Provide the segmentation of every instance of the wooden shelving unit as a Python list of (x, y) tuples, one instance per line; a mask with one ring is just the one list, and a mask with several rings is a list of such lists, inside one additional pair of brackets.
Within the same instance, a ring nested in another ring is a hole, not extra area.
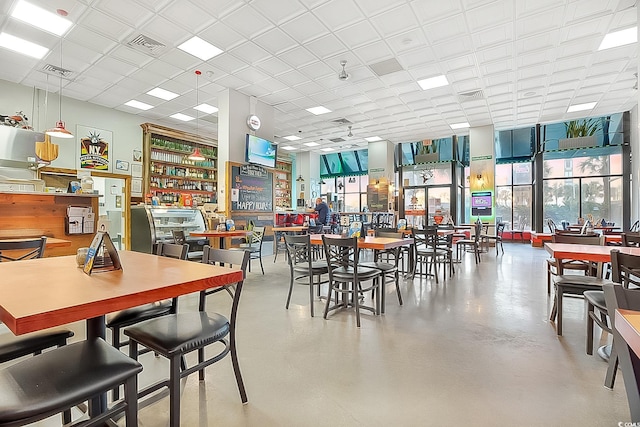
[(274, 171), (275, 189), (275, 208), (288, 209), (292, 207), (292, 163), (282, 160), (276, 160), (276, 167)]
[[(141, 126), (143, 128), (144, 168), (144, 193), (157, 196), (162, 204), (170, 205), (178, 202), (183, 195), (189, 194), (198, 205), (210, 202), (217, 203), (217, 141), (212, 139), (144, 122)], [(194, 161), (187, 158), (197, 147), (206, 160)]]

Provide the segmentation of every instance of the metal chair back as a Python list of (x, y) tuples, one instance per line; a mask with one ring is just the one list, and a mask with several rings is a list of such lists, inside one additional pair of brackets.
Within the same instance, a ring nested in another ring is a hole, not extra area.
[[(39, 238), (24, 239), (13, 241), (0, 241), (0, 261), (15, 261), (42, 258), (45, 248), (47, 236), (43, 236)], [(18, 251), (17, 252), (12, 252), (12, 256), (2, 253), (2, 251)]]

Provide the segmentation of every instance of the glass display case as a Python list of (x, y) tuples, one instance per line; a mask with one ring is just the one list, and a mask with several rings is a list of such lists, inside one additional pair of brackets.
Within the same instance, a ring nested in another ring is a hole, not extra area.
[(131, 249), (135, 251), (147, 253), (154, 253), (158, 242), (174, 242), (173, 231), (183, 231), (189, 244), (198, 244), (198, 239), (189, 239), (189, 232), (202, 231), (206, 230), (205, 221), (201, 210), (194, 208), (187, 208), (141, 205), (131, 207)]

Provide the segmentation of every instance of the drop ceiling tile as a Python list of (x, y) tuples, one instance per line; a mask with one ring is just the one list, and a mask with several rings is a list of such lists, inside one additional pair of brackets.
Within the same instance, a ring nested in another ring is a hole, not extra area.
[(254, 65), (258, 68), (271, 76), (276, 76), (289, 70), (290, 66), (278, 58), (273, 57)]
[(467, 29), (464, 17), (465, 16), (461, 14), (437, 22), (433, 22), (428, 25), (428, 31), (426, 31), (426, 36), (431, 44), (437, 44), (445, 41), (459, 38), (467, 33)]
[(245, 42), (228, 51), (236, 57), (249, 64), (255, 64), (264, 60), (271, 57), (271, 54), (254, 43), (250, 41)]
[(283, 52), (294, 48), (298, 46), (298, 43), (279, 28), (273, 28), (256, 37), (254, 42), (273, 55), (277, 55)]
[(318, 39), (309, 42), (305, 44), (306, 48), (319, 59), (326, 59), (334, 56), (343, 54), (347, 51), (346, 47), (342, 44), (338, 38), (332, 34), (329, 34)]
[(109, 108), (114, 108), (122, 104), (128, 100), (123, 101), (121, 97), (117, 96), (113, 96), (107, 91), (97, 95), (89, 100), (91, 103)]
[(610, 14), (613, 10), (615, 2), (594, 0), (581, 0), (579, 3), (569, 2), (566, 7), (565, 12), (565, 20), (569, 23), (575, 21), (579, 21), (593, 17), (606, 14)]
[(478, 59), (480, 65), (497, 61), (501, 61), (508, 60), (512, 59), (514, 53), (512, 44), (505, 44), (497, 46), (490, 48), (476, 51), (476, 56)]
[(411, 5), (420, 22), (425, 24), (445, 18), (454, 16), (463, 12), (462, 4), (460, 0), (438, 1), (428, 2), (421, 0), (412, 0)]
[(218, 80), (217, 81), (216, 83), (221, 85), (222, 86), (227, 87), (232, 89), (236, 89), (243, 86), (247, 85), (249, 82), (243, 80), (233, 75), (228, 75)]
[(248, 5), (244, 5), (225, 16), (224, 22), (233, 28), (248, 39), (251, 39), (274, 28), (274, 24), (267, 19), (259, 12)]
[[(128, 0), (99, 0), (91, 7), (102, 11), (133, 27), (138, 26), (143, 23), (153, 15), (152, 11), (142, 6)], [(126, 14), (121, 12), (126, 11)]]
[(379, 41), (368, 45), (353, 49), (353, 51), (357, 56), (359, 60), (366, 64), (370, 64), (382, 61), (382, 60), (389, 59), (393, 57), (393, 53), (383, 41)]
[(112, 39), (113, 40), (123, 40), (134, 31), (133, 29), (125, 23), (119, 20), (114, 19), (106, 14), (96, 9), (91, 9), (82, 20), (80, 25), (87, 30), (99, 33), (104, 36)]
[(313, 10), (314, 15), (322, 21), (326, 27), (335, 31), (339, 29), (355, 23), (364, 19), (365, 17), (353, 0), (330, 0)]
[(65, 89), (63, 98), (69, 97), (78, 100), (83, 101), (87, 101), (92, 98), (100, 94), (103, 91), (100, 89), (81, 85), (74, 83), (67, 89)]
[[(139, 67), (143, 67), (153, 61), (153, 57), (150, 56), (137, 51), (130, 47), (125, 45), (119, 45), (108, 54), (115, 58)], [(65, 51), (67, 50), (65, 46)]]
[(558, 6), (557, 0), (520, 0), (517, 2), (515, 2), (515, 13), (517, 18), (526, 17), (524, 16), (535, 14), (546, 9), (550, 9)]
[(223, 22), (217, 21), (201, 31), (198, 36), (204, 40), (206, 40), (215, 46), (225, 51), (227, 51), (245, 42), (246, 38), (242, 35)]
[(424, 53), (429, 51), (428, 42), (421, 28), (413, 30), (407, 31), (394, 36), (385, 38), (385, 40), (393, 51), (395, 56), (397, 57), (406, 52), (422, 49)]
[(155, 12), (159, 12), (160, 11), (172, 2), (172, 0), (135, 0), (135, 2), (145, 7), (146, 8)]
[(564, 7), (556, 7), (556, 8), (525, 17), (517, 20), (515, 28), (516, 28), (516, 36), (518, 39), (524, 37), (560, 29), (563, 25)]
[(340, 41), (346, 46), (352, 49), (381, 40), (381, 38), (369, 21), (362, 21), (335, 32), (335, 34)]
[(65, 39), (87, 47), (93, 50), (104, 54), (110, 51), (118, 45), (116, 39), (111, 39), (89, 29), (76, 25), (71, 30), (65, 38)]
[[(358, 7), (364, 12), (366, 16), (374, 16), (389, 10), (398, 6), (403, 6), (406, 2), (402, 0), (356, 0)], [(413, 11), (409, 12), (413, 14)]]
[(512, 21), (514, 16), (514, 4), (517, 2), (507, 1), (495, 1), (482, 4), (468, 13), (465, 14), (466, 16), (470, 31), (475, 32)]
[(216, 18), (220, 19), (227, 16), (235, 11), (236, 11), (246, 5), (247, 2), (243, 0), (217, 0), (214, 2), (210, 0), (189, 0), (200, 8)]
[[(159, 13), (161, 16), (184, 29), (196, 34), (210, 25), (215, 22), (215, 18), (206, 11), (192, 3), (185, 1), (173, 1)], [(170, 40), (176, 40), (180, 38), (170, 38)]]
[(466, 55), (473, 54), (474, 51), (472, 42), (470, 36), (461, 36), (454, 40), (450, 40), (433, 46), (433, 50), (437, 58), (441, 60), (446, 60)]
[(309, 79), (313, 80), (324, 77), (333, 76), (333, 75), (337, 76), (341, 68), (337, 65), (334, 70), (324, 62), (316, 61), (317, 62), (299, 68), (298, 71), (303, 74)]
[(404, 32), (411, 29), (417, 28), (419, 24), (411, 8), (408, 4), (401, 4), (383, 14), (369, 18), (370, 20), (381, 36), (385, 38)]
[(184, 72), (184, 68), (175, 66), (166, 62), (162, 61), (158, 59), (153, 59), (143, 67), (153, 71), (154, 73), (167, 79), (171, 79), (179, 75)]
[[(161, 55), (159, 59), (176, 67), (179, 67), (183, 69), (189, 69), (194, 67), (202, 63), (200, 59), (178, 49), (173, 49)], [(215, 59), (211, 61), (215, 63)]]
[(291, 68), (299, 68), (312, 63), (319, 60), (305, 48), (301, 46), (298, 46), (288, 51), (281, 53), (278, 57), (287, 64)]
[(312, 40), (325, 35), (329, 33), (329, 30), (313, 14), (307, 13), (283, 24), (279, 27), (288, 34), (288, 35), (301, 44), (304, 44)]
[(279, 25), (291, 20), (307, 11), (299, 2), (294, 2), (287, 0), (252, 0), (251, 6), (272, 22)]
[(475, 48), (479, 49), (506, 43), (512, 43), (514, 39), (513, 24), (509, 23), (507, 24), (500, 25), (476, 32), (472, 34), (472, 38)]
[(248, 64), (240, 59), (229, 53), (223, 53), (210, 61), (218, 68), (229, 74), (233, 74), (239, 71), (248, 67)]
[(260, 83), (271, 78), (269, 75), (263, 72), (252, 67), (249, 68), (246, 68), (242, 70), (234, 72), (234, 75), (245, 81), (253, 84)]

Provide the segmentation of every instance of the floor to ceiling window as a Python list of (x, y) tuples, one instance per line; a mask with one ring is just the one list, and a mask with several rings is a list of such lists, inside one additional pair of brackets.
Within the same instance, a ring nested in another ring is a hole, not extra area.
[(496, 183), (496, 215), (497, 221), (500, 217), (507, 225), (507, 229), (520, 230), (531, 230), (532, 206), (532, 164), (528, 162), (526, 163), (516, 163), (500, 164), (496, 165), (495, 181)]

